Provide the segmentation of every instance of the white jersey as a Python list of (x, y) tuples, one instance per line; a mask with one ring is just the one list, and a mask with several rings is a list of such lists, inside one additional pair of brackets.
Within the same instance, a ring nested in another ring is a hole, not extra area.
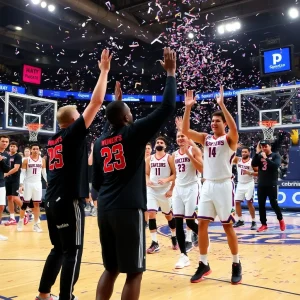
[(34, 160), (30, 157), (27, 158), (28, 160), (26, 172), (25, 183), (34, 183), (41, 182), (42, 166), (43, 168), (42, 159), (40, 155), (39, 158), (36, 160)]
[(212, 135), (208, 135), (205, 139), (204, 148), (204, 165), (203, 167), (204, 171), (204, 175), (203, 177), (207, 180), (221, 180), (230, 179), (232, 176), (232, 161), (235, 155), (235, 151), (232, 150), (229, 145), (227, 139), (227, 135), (219, 136), (221, 137), (216, 138)]
[[(180, 149), (176, 151), (175, 152), (175, 160), (176, 176), (175, 185), (178, 186), (182, 186), (197, 182), (199, 181), (198, 172), (186, 154), (181, 154)], [(192, 147), (189, 147), (188, 151), (192, 154)]]
[(246, 175), (244, 171), (246, 170), (252, 172), (254, 171), (251, 164), (252, 163), (252, 159), (249, 158), (247, 161), (245, 161), (241, 158), (239, 158), (238, 161), (237, 165), (238, 177), (238, 183), (248, 183), (254, 181), (254, 180), (253, 176), (247, 174)]
[(171, 170), (168, 159), (169, 158), (169, 154), (165, 154), (162, 158), (158, 159), (156, 158), (155, 154), (150, 156), (150, 180), (153, 184), (154, 185), (150, 187), (159, 188), (166, 187), (171, 185), (171, 183), (169, 182), (163, 185), (158, 184), (158, 180), (170, 177), (171, 173)]

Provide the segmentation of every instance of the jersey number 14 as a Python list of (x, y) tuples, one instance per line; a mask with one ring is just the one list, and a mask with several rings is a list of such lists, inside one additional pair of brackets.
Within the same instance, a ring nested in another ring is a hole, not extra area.
[[(113, 145), (112, 148), (108, 147), (105, 147), (101, 149), (101, 157), (105, 157), (104, 162), (103, 169), (104, 173), (112, 172), (115, 170), (121, 170), (125, 168), (126, 167), (126, 163), (124, 155), (123, 146), (121, 143), (120, 143)], [(115, 161), (111, 162), (113, 156)]]

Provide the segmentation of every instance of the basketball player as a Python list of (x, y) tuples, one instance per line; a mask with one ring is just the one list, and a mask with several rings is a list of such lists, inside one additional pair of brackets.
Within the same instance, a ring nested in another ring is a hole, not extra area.
[(246, 199), (248, 207), (252, 220), (251, 226), (250, 230), (256, 230), (257, 228), (255, 217), (255, 209), (253, 205), (253, 201), (254, 191), (255, 185), (253, 176), (258, 176), (258, 168), (256, 167), (252, 168), (252, 160), (250, 157), (250, 149), (247, 147), (242, 147), (242, 157), (235, 157), (233, 160), (233, 164), (237, 164), (238, 182), (235, 194), (235, 198), (236, 212), (238, 217), (238, 221), (232, 226), (235, 228), (242, 226), (244, 226), (244, 221), (242, 217), (242, 212), (241, 203)]
[(17, 227), (18, 232), (23, 230), (24, 218), (26, 209), (32, 199), (34, 207), (33, 209), (34, 217), (34, 222), (33, 231), (38, 233), (42, 232), (40, 225), (39, 219), (40, 213), (40, 205), (42, 197), (42, 183), (41, 179), (42, 175), (47, 184), (46, 162), (40, 155), (40, 147), (36, 144), (31, 144), (31, 157), (26, 158), (23, 160), (21, 172), (20, 185), (20, 194), (23, 194), (24, 202), (21, 208), (20, 214), (20, 218)]
[(285, 231), (286, 227), (277, 199), (278, 193), (278, 170), (280, 166), (281, 160), (281, 156), (277, 153), (272, 153), (270, 141), (265, 140), (260, 143), (258, 143), (255, 156), (253, 157), (252, 164), (253, 167), (258, 167), (258, 181), (257, 192), (259, 207), (260, 220), (262, 225), (257, 231), (260, 232), (266, 231), (268, 229), (267, 224), (266, 211), (265, 204), (268, 196), (271, 206), (276, 214), (280, 227), (281, 231)]
[(5, 226), (16, 225), (17, 223), (15, 219), (14, 210), (14, 202), (21, 208), (23, 204), (18, 195), (19, 188), (20, 174), (20, 168), (22, 164), (22, 157), (17, 153), (18, 147), (15, 141), (10, 142), (9, 151), (10, 149), (9, 155), (10, 171), (4, 175), (6, 183), (6, 194), (8, 202), (8, 208), (10, 215), (9, 221), (5, 223)]
[(164, 151), (167, 149), (167, 143), (165, 137), (160, 136), (156, 138), (155, 147), (155, 153), (146, 159), (146, 172), (147, 194), (147, 208), (149, 215), (149, 225), (152, 241), (151, 246), (147, 249), (147, 253), (150, 254), (156, 253), (160, 251), (160, 249), (157, 238), (157, 234), (156, 215), (159, 208), (160, 207), (168, 222), (171, 232), (172, 249), (177, 250), (178, 248), (176, 236), (176, 229), (175, 220), (173, 217), (171, 210), (172, 207), (171, 202), (171, 198), (173, 190), (172, 183), (175, 179), (175, 171), (174, 164), (172, 164), (172, 157)]
[[(5, 173), (9, 172), (10, 168), (9, 161), (9, 156), (7, 152), (5, 151), (8, 146), (9, 142), (9, 137), (7, 136), (2, 135), (1, 137), (0, 135), (0, 223), (1, 225), (3, 211), (6, 205), (6, 196), (5, 181), (4, 177)], [(7, 237), (1, 236), (0, 235), (0, 240), (7, 240)]]
[[(198, 203), (200, 191), (200, 188), (198, 176), (198, 172), (202, 172), (203, 168), (202, 155), (201, 150), (197, 147), (195, 143), (190, 143), (186, 136), (181, 131), (177, 131), (177, 142), (179, 149), (173, 153), (172, 157), (173, 159), (172, 163), (176, 170), (176, 174), (175, 185), (172, 202), (173, 208), (173, 212), (176, 222), (176, 235), (181, 253), (178, 261), (175, 265), (175, 269), (180, 269), (190, 265), (190, 261), (187, 255), (187, 246), (184, 232), (183, 221), (185, 217), (187, 226), (198, 235), (198, 227), (193, 219), (197, 217), (196, 211), (196, 207)], [(190, 239), (188, 246), (192, 245)], [(193, 249), (190, 246), (188, 250)], [(178, 124), (176, 128), (180, 128)], [(190, 238), (191, 239), (191, 230), (190, 232)], [(187, 234), (188, 236), (188, 229)]]
[(30, 157), (30, 155), (31, 151), (29, 147), (25, 147), (24, 151), (24, 155), (23, 160), (29, 157)]
[[(201, 192), (200, 200), (198, 205), (199, 231), (198, 237), (200, 253), (200, 259), (199, 266), (195, 274), (191, 279), (192, 283), (200, 282), (204, 276), (208, 275), (212, 272), (208, 263), (207, 254), (209, 244), (208, 233), (208, 228), (210, 221), (214, 221), (217, 214), (223, 226), (232, 255), (233, 260), (232, 269), (232, 276), (231, 280), (232, 284), (237, 284), (241, 282), (242, 278), (242, 269), (238, 253), (238, 242), (237, 237), (232, 225), (234, 221), (232, 214), (232, 210), (234, 205), (234, 185), (231, 179), (232, 175), (232, 162), (237, 148), (238, 138), (238, 133), (235, 121), (224, 104), (223, 89), (221, 85), (220, 94), (217, 98), (217, 102), (222, 111), (217, 111), (213, 113), (211, 123), (212, 135), (205, 133), (200, 133), (190, 129), (190, 119), (191, 107), (195, 104), (196, 100), (193, 96), (193, 91), (188, 91), (185, 100), (185, 110), (182, 131), (191, 139), (202, 144), (204, 148), (204, 157), (203, 176), (205, 180)], [(229, 132), (226, 134), (225, 128), (229, 126)]]
[(150, 156), (152, 152), (152, 147), (150, 142), (149, 141), (146, 145), (145, 152), (145, 161), (149, 156), (150, 158)]
[(98, 206), (98, 220), (103, 261), (105, 269), (98, 283), (96, 300), (108, 300), (112, 296), (115, 281), (120, 273), (127, 273), (126, 281), (121, 296), (122, 300), (135, 300), (139, 299), (142, 275), (145, 270), (145, 237), (144, 214), (146, 208), (145, 151), (146, 144), (173, 113), (176, 105), (176, 82), (175, 78), (176, 62), (176, 53), (168, 48), (164, 48), (164, 62), (161, 63), (168, 75), (162, 103), (158, 108), (146, 117), (134, 122), (129, 107), (122, 101), (111, 102), (106, 109), (106, 116), (111, 125), (111, 129), (97, 140), (94, 147), (93, 174), (93, 187), (99, 191)]
[(57, 113), (57, 119), (61, 130), (48, 140), (48, 157), (49, 163), (48, 182), (48, 186), (45, 197), (46, 203), (46, 213), (50, 238), (53, 248), (50, 253), (45, 264), (39, 288), (39, 295), (36, 300), (44, 299), (53, 300), (57, 300), (58, 297), (50, 295), (51, 289), (56, 280), (56, 278), (61, 269), (61, 276), (59, 300), (73, 300), (78, 298), (72, 295), (74, 287), (77, 281), (79, 276), (83, 247), (84, 223), (84, 203), (89, 194), (88, 183), (88, 157), (86, 139), (88, 134), (88, 130), (100, 108), (104, 100), (107, 84), (108, 73), (110, 69), (111, 56), (108, 50), (103, 50), (98, 66), (101, 72), (90, 102), (85, 109), (81, 116), (75, 106), (69, 105), (61, 107)]

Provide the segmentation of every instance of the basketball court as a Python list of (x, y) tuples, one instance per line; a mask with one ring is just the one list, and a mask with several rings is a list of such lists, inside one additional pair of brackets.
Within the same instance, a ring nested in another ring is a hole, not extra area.
[[(231, 267), (231, 257), (223, 230), (218, 222), (212, 223), (209, 230), (211, 241), (209, 260), (213, 272), (208, 278), (198, 284), (191, 284), (189, 280), (197, 266), (199, 256), (198, 249), (194, 248), (189, 254), (191, 261), (191, 266), (181, 270), (173, 269), (180, 252), (172, 250), (168, 226), (165, 222), (165, 218), (160, 213), (158, 214), (160, 253), (147, 255), (147, 270), (144, 274), (140, 300), (161, 300), (172, 299), (176, 300), (209, 298), (229, 300), (234, 298), (251, 299), (296, 299), (300, 297), (300, 265), (299, 252), (300, 236), (299, 232), (300, 224), (300, 213), (285, 213), (284, 217), (287, 224), (287, 230), (283, 233), (279, 231), (278, 223), (273, 214), (269, 212), (269, 231), (262, 233), (258, 233), (248, 230), (250, 226), (250, 218), (246, 213), (246, 225), (236, 231), (239, 239), (241, 260), (243, 268), (243, 284), (236, 286), (230, 285)], [(32, 223), (25, 226), (23, 232), (16, 232), (16, 226), (0, 226), (0, 234), (8, 236), (9, 240), (0, 242), (0, 283), (0, 299), (15, 299), (26, 300), (33, 299), (36, 293), (43, 266), (51, 246), (49, 242), (46, 221), (41, 221), (44, 232), (39, 234), (32, 232)], [(94, 300), (97, 283), (103, 269), (98, 233), (97, 218), (87, 216), (83, 257), (80, 277), (75, 289), (75, 294), (82, 300)], [(121, 275), (117, 280), (112, 299), (119, 300), (125, 276)], [(52, 292), (57, 294), (59, 281), (57, 281)], [(147, 244), (149, 247), (150, 239), (149, 230), (147, 230)]]

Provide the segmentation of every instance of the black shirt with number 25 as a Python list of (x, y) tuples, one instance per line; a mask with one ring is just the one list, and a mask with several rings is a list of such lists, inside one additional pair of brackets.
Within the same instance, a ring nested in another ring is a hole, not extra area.
[(48, 177), (48, 186), (45, 197), (45, 201), (54, 201), (59, 198), (72, 200), (82, 198), (88, 198), (89, 193), (88, 178), (88, 153), (86, 139), (87, 131), (84, 119), (81, 115), (75, 122), (65, 129), (62, 129), (48, 140), (48, 148), (47, 148), (49, 168)]

